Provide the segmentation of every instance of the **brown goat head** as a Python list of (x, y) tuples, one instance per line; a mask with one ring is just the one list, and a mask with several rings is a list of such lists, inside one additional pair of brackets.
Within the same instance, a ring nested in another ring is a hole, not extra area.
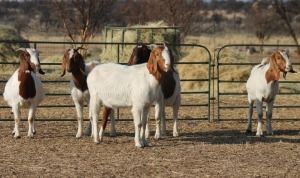
[(66, 70), (69, 72), (74, 73), (78, 73), (80, 72), (84, 74), (85, 76), (85, 65), (84, 60), (82, 56), (78, 51), (79, 48), (75, 49), (67, 49), (64, 54), (62, 61), (62, 68), (63, 72), (61, 76), (61, 77), (65, 75)]

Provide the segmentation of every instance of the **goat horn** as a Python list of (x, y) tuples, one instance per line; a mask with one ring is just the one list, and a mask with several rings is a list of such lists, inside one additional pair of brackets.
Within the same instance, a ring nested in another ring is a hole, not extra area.
[(82, 73), (82, 74), (86, 75), (84, 71), (80, 68), (80, 70)]
[(19, 48), (17, 49), (15, 50), (17, 51), (26, 51), (26, 48)]
[(76, 50), (83, 49), (84, 50), (88, 50), (85, 48), (81, 47), (77, 47)]
[(168, 49), (167, 45), (166, 47), (166, 42), (163, 43), (163, 44), (166, 49)]
[(149, 49), (153, 50), (154, 49), (158, 47), (158, 45), (156, 44), (152, 44), (148, 45)]

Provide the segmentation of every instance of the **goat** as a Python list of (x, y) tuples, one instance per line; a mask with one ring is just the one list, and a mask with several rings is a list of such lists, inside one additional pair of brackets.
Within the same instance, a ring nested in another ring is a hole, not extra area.
[[(169, 72), (163, 74), (164, 83), (163, 81), (162, 84), (162, 89), (164, 97), (164, 103), (162, 111), (161, 121), (162, 125), (162, 135), (166, 135), (166, 124), (165, 111), (164, 106), (172, 106), (173, 108), (173, 136), (176, 137), (179, 135), (178, 132), (178, 128), (177, 123), (179, 107), (181, 102), (181, 97), (180, 80), (178, 72), (175, 68), (174, 70), (174, 63), (173, 65), (174, 59), (171, 50), (168, 52), (170, 52), (171, 62), (173, 70)], [(145, 45), (143, 45), (139, 46), (139, 45), (134, 48), (131, 56), (128, 62), (128, 66), (132, 65), (148, 62), (150, 56), (151, 50)], [(148, 120), (146, 126), (146, 138), (150, 137), (149, 122), (150, 117), (148, 117)], [(156, 138), (160, 137), (156, 134), (155, 135), (155, 139)], [(157, 105), (156, 106), (156, 111), (158, 110)], [(156, 118), (158, 113), (156, 112)], [(159, 128), (155, 129), (158, 130)]]
[[(164, 103), (162, 111), (161, 121), (162, 125), (162, 130), (161, 128), (162, 133), (161, 135), (166, 135), (166, 127), (164, 106), (172, 106), (173, 108), (173, 136), (176, 137), (179, 135), (178, 132), (178, 128), (177, 123), (179, 107), (181, 102), (180, 87), (180, 79), (178, 73), (176, 69), (174, 69), (173, 63), (174, 61), (173, 56), (170, 49), (171, 64), (173, 71), (168, 72), (163, 74), (162, 90), (164, 97)], [(127, 65), (134, 65), (138, 63), (143, 63), (148, 62), (150, 56), (151, 50), (145, 45), (137, 45), (134, 49), (128, 62)], [(149, 124), (150, 117), (148, 116), (146, 127), (145, 136), (147, 139), (150, 135)], [(159, 111), (158, 110), (159, 106), (157, 103), (155, 106), (155, 117), (158, 118)], [(105, 129), (107, 118), (102, 118), (105, 120), (102, 124)], [(157, 138), (161, 137), (156, 131), (155, 136), (156, 140)], [(106, 110), (103, 114), (104, 116), (107, 111)], [(160, 127), (155, 129), (157, 130), (160, 129)]]
[(28, 121), (29, 125), (28, 132), (28, 137), (32, 138), (36, 132), (34, 125), (34, 122), (37, 105), (45, 98), (44, 90), (40, 79), (36, 76), (35, 71), (39, 71), (39, 73), (43, 75), (45, 74), (41, 68), (38, 54), (37, 50), (30, 48), (19, 48), (19, 50), (23, 52), (19, 55), (20, 61), (20, 66), (9, 79), (5, 86), (3, 95), (5, 100), (12, 109), (14, 116), (15, 124), (13, 132), (15, 139), (21, 138), (20, 136), (19, 127), (18, 127), (21, 117), (20, 108), (29, 108)]
[[(133, 51), (127, 64), (128, 66), (137, 64), (141, 64), (147, 62), (149, 62), (148, 61), (151, 51), (146, 45), (137, 45), (134, 49), (133, 47)], [(102, 123), (102, 128), (105, 129), (107, 122), (108, 118), (108, 113), (112, 113), (113, 116), (113, 109), (109, 108), (106, 107), (103, 112), (103, 116), (105, 116)], [(111, 116), (111, 128), (115, 129), (114, 123), (114, 119), (113, 121)], [(89, 132), (86, 134), (91, 134), (91, 124), (89, 124), (89, 126), (87, 130)], [(110, 134), (111, 136), (115, 136), (116, 134), (114, 129), (113, 134), (111, 131)], [(148, 128), (148, 123), (147, 126)], [(148, 130), (149, 132), (149, 129)], [(147, 136), (147, 133), (146, 134)]]
[(279, 82), (280, 72), (283, 72), (283, 77), (286, 77), (287, 72), (293, 73), (297, 72), (293, 70), (291, 62), (288, 55), (285, 51), (277, 51), (268, 58), (264, 58), (261, 64), (255, 66), (252, 70), (248, 80), (247, 81), (246, 86), (248, 94), (249, 107), (248, 114), (248, 123), (246, 133), (251, 133), (252, 125), (253, 104), (255, 100), (256, 102), (257, 111), (258, 117), (258, 123), (256, 135), (262, 137), (263, 133), (261, 126), (262, 124), (263, 110), (262, 108), (263, 102), (266, 102), (266, 124), (267, 134), (273, 134), (272, 125), (271, 127), (272, 110), (274, 101), (279, 88)]
[[(85, 64), (84, 60), (82, 56), (78, 51), (78, 50), (82, 48), (79, 48), (75, 49), (67, 49), (64, 53), (63, 59), (62, 62), (62, 66), (63, 72), (61, 76), (62, 77), (64, 76), (66, 71), (72, 73), (72, 77), (70, 80), (70, 88), (71, 94), (77, 113), (78, 119), (77, 117), (78, 123), (78, 130), (76, 135), (76, 139), (82, 137), (82, 131), (83, 113), (84, 103), (85, 101), (88, 105), (89, 104), (90, 96), (86, 80), (88, 75), (93, 68), (98, 65), (101, 64), (97, 61), (92, 61), (88, 63)], [(89, 135), (91, 131), (91, 122), (90, 122), (88, 127), (86, 130), (86, 134)], [(114, 122), (112, 125), (111, 132), (111, 136), (115, 135), (115, 133)], [(114, 121), (113, 116), (113, 112), (111, 115), (111, 119), (113, 123)], [(89, 111), (89, 118), (91, 121), (91, 114)]]
[[(156, 102), (162, 105), (163, 99), (161, 90), (162, 74), (171, 70), (170, 54), (167, 45), (163, 47), (157, 47), (151, 52), (149, 60), (147, 64), (142, 64), (130, 66), (126, 66), (112, 63), (104, 64), (97, 66), (90, 74), (87, 79), (87, 82), (91, 97), (90, 102), (90, 109), (92, 113), (92, 117), (93, 121), (92, 126), (92, 133), (94, 138), (94, 142), (98, 143), (102, 141), (104, 129), (102, 125), (98, 136), (97, 130), (98, 114), (101, 105), (112, 108), (132, 106), (132, 112), (134, 120), (135, 132), (135, 146), (140, 147), (147, 146), (148, 143), (145, 137), (145, 129), (147, 120), (147, 116), (152, 103)], [(159, 124), (161, 118), (157, 118), (156, 123)]]

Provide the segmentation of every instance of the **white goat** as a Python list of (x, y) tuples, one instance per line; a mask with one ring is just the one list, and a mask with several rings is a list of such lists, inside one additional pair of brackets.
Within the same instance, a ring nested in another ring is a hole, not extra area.
[[(101, 127), (99, 134), (97, 130), (99, 109), (101, 105), (112, 108), (132, 106), (132, 112), (134, 120), (135, 132), (135, 146), (140, 147), (147, 146), (148, 144), (145, 135), (145, 129), (147, 121), (147, 116), (152, 103), (156, 102), (162, 104), (163, 98), (161, 92), (162, 73), (170, 71), (170, 56), (168, 48), (166, 46), (155, 48), (151, 53), (148, 63), (139, 65), (127, 66), (110, 63), (97, 66), (90, 74), (87, 79), (87, 83), (89, 88), (91, 98), (90, 101), (90, 109), (92, 113), (93, 122), (92, 125), (92, 133), (94, 138), (94, 142), (99, 143), (103, 137), (103, 127)], [(161, 118), (156, 118), (156, 123), (159, 124)]]
[[(163, 73), (163, 81), (161, 87), (163, 92), (164, 98), (164, 103), (161, 114), (162, 114), (161, 119), (162, 127), (161, 131), (163, 131), (161, 135), (165, 136), (166, 134), (166, 123), (165, 110), (164, 106), (169, 106), (173, 107), (173, 136), (175, 137), (179, 135), (178, 132), (178, 128), (177, 123), (179, 107), (181, 102), (181, 98), (180, 79), (178, 73), (178, 72), (174, 67), (174, 59), (171, 50), (169, 50), (171, 59), (171, 66), (174, 70), (166, 73)], [(150, 56), (151, 50), (148, 46), (144, 45), (137, 45), (133, 50), (133, 51), (129, 60), (127, 64), (130, 66), (131, 65), (139, 64), (148, 62)], [(150, 134), (149, 126), (149, 122), (150, 118), (148, 114), (148, 121), (146, 125), (146, 138), (149, 138)], [(157, 103), (155, 107), (156, 114), (155, 112), (155, 116), (157, 119), (159, 113), (158, 110), (159, 105)], [(156, 139), (160, 136), (155, 133), (155, 137)], [(156, 130), (157, 130), (161, 128), (156, 128)]]
[(263, 59), (262, 63), (256, 66), (252, 69), (251, 73), (246, 85), (247, 90), (248, 94), (249, 107), (248, 116), (248, 123), (246, 133), (251, 133), (252, 125), (253, 104), (255, 100), (256, 102), (257, 111), (258, 117), (258, 123), (256, 135), (258, 136), (262, 136), (263, 132), (261, 127), (262, 123), (263, 111), (263, 102), (266, 102), (266, 122), (267, 134), (273, 134), (271, 123), (273, 103), (274, 103), (275, 97), (278, 91), (279, 86), (279, 82), (280, 72), (283, 72), (283, 77), (285, 78), (287, 72), (295, 73), (292, 67), (288, 54), (284, 51), (277, 51), (272, 55), (268, 58)]
[[(97, 61), (92, 61), (88, 63), (85, 64), (84, 60), (82, 56), (78, 51), (78, 50), (82, 48), (79, 48), (75, 49), (68, 49), (65, 51), (62, 63), (63, 75), (62, 73), (61, 77), (65, 75), (65, 74), (66, 69), (68, 72), (72, 73), (72, 77), (70, 80), (70, 92), (76, 108), (78, 119), (78, 130), (76, 136), (78, 138), (82, 137), (82, 131), (83, 113), (84, 103), (85, 101), (88, 105), (89, 104), (90, 96), (86, 80), (88, 75), (93, 68), (101, 63)], [(113, 112), (111, 116), (112, 125), (111, 132), (111, 136), (115, 135), (114, 121), (113, 114)], [(89, 125), (86, 131), (86, 134), (89, 135), (91, 131), (91, 123), (89, 123)], [(91, 121), (91, 114), (89, 111), (89, 118)]]
[(40, 74), (45, 74), (40, 67), (40, 62), (38, 56), (38, 51), (34, 49), (28, 48), (21, 48), (17, 50), (24, 51), (20, 55), (20, 68), (16, 70), (8, 81), (5, 86), (4, 93), (3, 92), (4, 99), (8, 104), (8, 105), (12, 107), (12, 111), (14, 115), (15, 125), (13, 132), (15, 138), (20, 138), (19, 128), (18, 125), (20, 121), (21, 117), (20, 108), (29, 108), (28, 122), (29, 124), (28, 133), (28, 137), (31, 139), (36, 132), (34, 125), (35, 114), (37, 106), (45, 97), (44, 91), (42, 85), (41, 80), (36, 76), (35, 71), (38, 70)]

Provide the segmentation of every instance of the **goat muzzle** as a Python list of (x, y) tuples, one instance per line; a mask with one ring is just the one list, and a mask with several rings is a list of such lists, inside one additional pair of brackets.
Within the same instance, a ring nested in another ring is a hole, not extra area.
[(294, 71), (292, 68), (288, 71), (283, 72), (283, 78), (286, 79), (286, 76), (288, 72), (291, 73), (296, 73), (298, 72)]
[(293, 73), (298, 73), (292, 69), (288, 72)]

